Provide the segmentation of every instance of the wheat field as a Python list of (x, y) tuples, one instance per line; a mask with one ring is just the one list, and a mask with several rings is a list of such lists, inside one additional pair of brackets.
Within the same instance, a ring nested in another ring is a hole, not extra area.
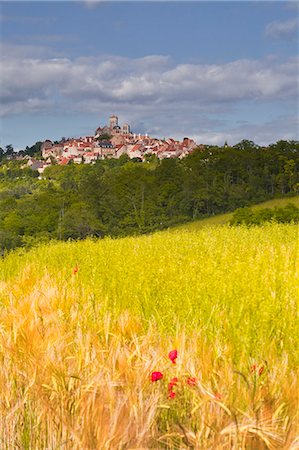
[[(102, 449), (202, 449), (221, 450), (298, 449), (298, 329), (298, 227), (294, 225), (267, 224), (261, 227), (210, 226), (195, 230), (182, 228), (140, 237), (46, 244), (26, 252), (16, 250), (0, 261), (0, 450), (35, 449), (97, 450)], [(178, 354), (174, 359), (168, 355), (175, 350)]]

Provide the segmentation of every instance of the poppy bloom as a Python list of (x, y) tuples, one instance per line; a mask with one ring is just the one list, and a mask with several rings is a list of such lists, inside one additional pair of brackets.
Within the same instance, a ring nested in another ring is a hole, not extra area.
[(251, 373), (254, 373), (255, 372), (257, 368), (256, 364), (254, 364), (252, 365), (250, 371), (251, 369)]
[(169, 359), (171, 360), (173, 364), (176, 364), (176, 361), (175, 360), (177, 359), (178, 353), (176, 349), (171, 351), (170, 351), (168, 355)]
[(174, 391), (170, 391), (169, 394), (169, 398), (173, 399), (174, 398), (176, 397), (176, 393)]
[(172, 378), (168, 384), (168, 390), (171, 392), (172, 391), (174, 386), (176, 386), (178, 382), (178, 378), (176, 377), (174, 378)]
[(174, 386), (177, 385), (178, 381), (178, 379), (179, 378), (175, 377), (170, 380), (170, 384)]
[(73, 269), (73, 274), (75, 275), (78, 271), (78, 266), (76, 265)]
[(191, 386), (195, 386), (197, 383), (197, 379), (194, 377), (189, 377), (187, 380), (187, 384)]
[(217, 400), (221, 400), (221, 394), (217, 392), (215, 393), (214, 394), (214, 398)]
[(258, 373), (260, 377), (264, 371), (264, 366), (262, 366), (260, 367)]
[(152, 372), (151, 377), (151, 381), (154, 382), (155, 382), (159, 380), (163, 379), (163, 375), (162, 373), (157, 371), (158, 372)]

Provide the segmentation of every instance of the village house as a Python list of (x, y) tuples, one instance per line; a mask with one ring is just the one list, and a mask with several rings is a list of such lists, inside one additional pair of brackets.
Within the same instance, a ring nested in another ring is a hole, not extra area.
[(38, 175), (42, 175), (46, 167), (52, 166), (50, 165), (53, 163), (49, 159), (45, 161), (38, 160), (34, 158), (29, 157), (27, 163), (23, 166), (21, 167), (28, 167), (35, 171), (36, 171), (40, 174)]
[[(48, 165), (55, 162), (61, 165), (65, 165), (71, 162), (78, 164), (89, 164), (93, 163), (99, 159), (112, 158), (118, 158), (125, 154), (131, 159), (138, 158), (144, 161), (146, 156), (155, 155), (160, 159), (167, 158), (183, 158), (194, 150), (198, 146), (193, 140), (186, 137), (180, 142), (172, 138), (160, 140), (146, 135), (132, 133), (130, 125), (126, 123), (120, 126), (116, 115), (111, 115), (108, 124), (102, 127), (100, 126), (95, 130), (95, 134), (78, 138), (63, 139), (60, 143), (53, 143), (49, 140), (45, 140), (41, 147), (42, 157), (46, 160)], [(41, 167), (36, 170), (43, 170)]]

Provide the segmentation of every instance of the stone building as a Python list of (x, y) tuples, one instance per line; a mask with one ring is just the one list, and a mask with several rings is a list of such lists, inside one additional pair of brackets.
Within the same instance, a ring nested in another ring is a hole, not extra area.
[(102, 135), (106, 134), (112, 137), (114, 136), (121, 135), (130, 135), (132, 134), (130, 130), (130, 125), (126, 123), (121, 126), (119, 125), (118, 120), (118, 116), (117, 116), (113, 114), (109, 118), (109, 124), (103, 127), (99, 126), (96, 130), (95, 133), (95, 137), (96, 139)]

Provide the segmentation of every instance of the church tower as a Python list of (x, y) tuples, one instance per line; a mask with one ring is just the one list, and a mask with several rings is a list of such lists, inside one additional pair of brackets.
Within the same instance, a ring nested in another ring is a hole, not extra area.
[(130, 128), (129, 124), (125, 123), (127, 124), (123, 124), (122, 129), (122, 133), (125, 134), (129, 134), (130, 132)]
[(109, 119), (109, 128), (112, 129), (117, 126), (118, 126), (118, 117), (114, 115), (111, 115)]

